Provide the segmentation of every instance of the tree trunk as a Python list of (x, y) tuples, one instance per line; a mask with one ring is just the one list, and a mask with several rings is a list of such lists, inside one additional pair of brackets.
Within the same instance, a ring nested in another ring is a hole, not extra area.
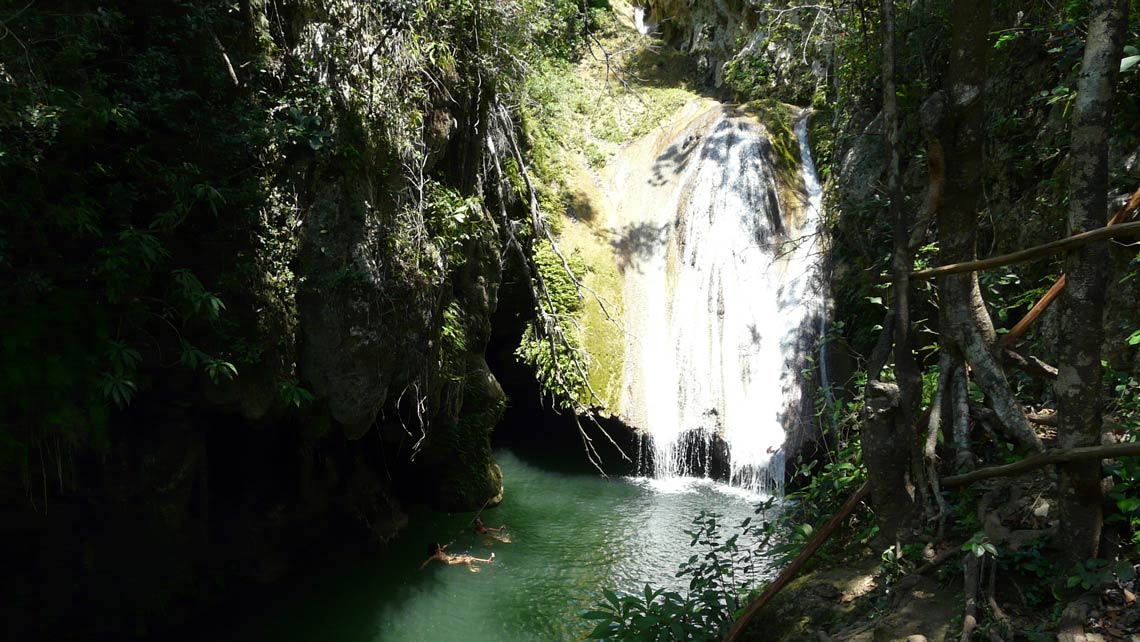
[[(863, 459), (868, 471), (868, 483), (871, 488), (871, 501), (880, 529), (880, 544), (884, 547), (909, 539), (909, 531), (917, 517), (916, 488), (911, 476), (911, 464), (912, 450), (909, 440), (898, 434), (900, 424), (898, 420), (900, 398), (898, 386), (871, 380), (866, 388), (861, 430)], [(906, 426), (907, 433), (913, 433), (913, 426)]]
[[(894, 0), (882, 0), (883, 46), (883, 106), (885, 142), (888, 155), (887, 176), (889, 210), (893, 226), (894, 246), (892, 256), (894, 327), (894, 362), (899, 395), (898, 408), (893, 414), (894, 425), (893, 432), (899, 451), (906, 454), (911, 466), (905, 481), (925, 496), (922, 453), (916, 433), (915, 420), (918, 413), (921, 391), (921, 375), (913, 349), (913, 329), (911, 320), (910, 287), (909, 275), (914, 266), (914, 255), (910, 241), (914, 215), (904, 205), (900, 174), (899, 117), (895, 76), (896, 58)], [(910, 510), (910, 519), (918, 518), (918, 507), (910, 496), (911, 505), (898, 508)], [(900, 524), (890, 535), (902, 538), (907, 525)]]
[[(1128, 0), (1090, 0), (1090, 21), (1072, 123), (1070, 194), (1067, 222), (1070, 235), (1103, 226), (1107, 215), (1108, 168), (1107, 163), (1108, 134), (1128, 7)], [(1055, 388), (1058, 400), (1060, 442), (1063, 448), (1099, 445), (1102, 428), (1103, 401), (1101, 397), (1101, 346), (1104, 339), (1103, 315), (1108, 253), (1106, 244), (1093, 244), (1067, 254), (1065, 260), (1066, 287), (1061, 296), (1061, 352), (1058, 378)], [(1061, 522), (1057, 543), (1069, 561), (1080, 561), (1097, 555), (1102, 519), (1101, 467), (1099, 460), (1063, 465), (1059, 481)]]
[[(991, 0), (958, 0), (952, 12), (951, 62), (949, 72), (950, 91), (947, 100), (950, 121), (944, 135), (947, 188), (938, 216), (940, 253), (943, 264), (976, 260), (977, 197), (982, 192), (981, 177), (983, 158), (983, 88), (986, 81)], [(970, 365), (976, 382), (986, 395), (1008, 437), (1035, 450), (1041, 450), (1041, 444), (1012, 393), (998, 357), (997, 336), (981, 295), (976, 273), (945, 276), (942, 282), (941, 327), (943, 338), (957, 347)]]

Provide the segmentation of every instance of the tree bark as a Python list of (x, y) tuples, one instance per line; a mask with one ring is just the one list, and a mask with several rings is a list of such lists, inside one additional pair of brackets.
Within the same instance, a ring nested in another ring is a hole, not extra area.
[[(897, 409), (893, 414), (893, 439), (898, 440), (892, 447), (905, 455), (911, 466), (903, 481), (910, 485), (909, 504), (895, 507), (900, 522), (888, 529), (881, 524), (882, 532), (894, 538), (891, 543), (906, 539), (905, 534), (913, 524), (905, 522), (917, 519), (919, 512), (912, 493), (916, 487), (922, 497), (926, 497), (922, 452), (915, 427), (915, 419), (918, 412), (921, 392), (921, 375), (913, 348), (909, 275), (914, 266), (914, 254), (910, 242), (913, 217), (910, 210), (905, 207), (900, 176), (899, 117), (895, 76), (896, 58), (894, 0), (882, 0), (883, 46), (883, 108), (885, 141), (888, 155), (887, 184), (890, 216), (893, 223), (893, 245), (892, 261), (894, 325), (894, 363), (899, 395)], [(900, 501), (904, 495), (892, 491), (893, 501)], [(879, 490), (883, 485), (872, 480), (872, 490)], [(877, 475), (868, 467), (869, 478)]]
[[(911, 475), (913, 449), (910, 440), (899, 434), (898, 414), (900, 401), (899, 388), (895, 385), (871, 380), (866, 389), (861, 431), (863, 459), (868, 471), (868, 483), (871, 490), (872, 503), (879, 529), (881, 543), (884, 547), (909, 539), (909, 532), (918, 514), (918, 505), (916, 501), (916, 486)], [(906, 427), (907, 433), (914, 434), (914, 425)]]
[[(1108, 171), (1107, 149), (1116, 81), (1128, 11), (1128, 0), (1090, 0), (1090, 22), (1073, 114), (1069, 194), (1068, 231), (1072, 235), (1104, 225), (1107, 211)], [(1101, 393), (1101, 346), (1104, 339), (1103, 312), (1109, 248), (1098, 243), (1068, 253), (1065, 259), (1066, 288), (1061, 296), (1061, 348), (1058, 379), (1055, 388), (1058, 400), (1059, 438), (1063, 448), (1100, 444), (1103, 408)], [(1057, 532), (1057, 544), (1069, 561), (1080, 561), (1097, 555), (1102, 521), (1101, 462), (1085, 461), (1063, 465), (1059, 479), (1061, 524)]]
[[(958, 0), (952, 12), (951, 60), (949, 74), (950, 90), (947, 98), (950, 124), (944, 134), (947, 187), (938, 216), (940, 254), (943, 263), (958, 263), (976, 260), (977, 197), (981, 192), (981, 172), (983, 160), (983, 88), (986, 81), (991, 0)], [(984, 303), (975, 273), (948, 275), (942, 279), (940, 319), (943, 338), (958, 348), (970, 365), (976, 382), (986, 395), (1007, 436), (1034, 450), (1040, 450), (1042, 446), (1012, 393), (998, 357), (997, 335)]]

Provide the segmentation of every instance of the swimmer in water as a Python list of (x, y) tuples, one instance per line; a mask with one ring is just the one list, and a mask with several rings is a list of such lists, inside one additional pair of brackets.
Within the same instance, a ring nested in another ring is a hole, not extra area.
[(488, 563), (493, 561), (495, 557), (493, 552), (487, 559), (477, 558), (473, 556), (464, 554), (454, 555), (450, 554), (445, 551), (446, 546), (434, 542), (429, 549), (431, 556), (419, 567), (422, 569), (428, 565), (431, 561), (436, 560), (440, 561), (448, 565), (465, 564), (471, 572), (479, 572), (480, 569), (474, 566), (473, 562)]
[(504, 543), (510, 543), (510, 535), (506, 532), (508, 527), (504, 524), (496, 528), (487, 527), (483, 521), (477, 516), (474, 520), (473, 530), (475, 534), (480, 535), (487, 536)]

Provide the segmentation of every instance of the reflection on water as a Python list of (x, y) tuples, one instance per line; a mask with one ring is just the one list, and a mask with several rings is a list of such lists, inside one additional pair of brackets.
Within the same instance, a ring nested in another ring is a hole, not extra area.
[[(241, 627), (209, 639), (256, 641), (338, 640), (345, 642), (497, 642), (581, 639), (589, 629), (577, 616), (600, 599), (602, 586), (634, 592), (646, 583), (684, 589), (686, 584), (674, 576), (678, 565), (694, 552), (684, 531), (701, 510), (722, 513), (724, 524), (734, 525), (750, 515), (761, 497), (706, 480), (603, 479), (594, 474), (555, 472), (537, 467), (508, 451), (496, 453), (507, 482), (504, 504), (481, 515), (488, 525), (507, 524), (514, 541), (508, 545), (475, 535), (469, 529), (473, 514), (414, 513), (409, 529), (385, 553), (297, 588), (292, 595), (261, 613), (253, 613)], [(495, 561), (473, 574), (462, 565), (419, 568), (433, 541), (450, 542), (449, 552), (469, 552), (481, 557), (494, 550)]]

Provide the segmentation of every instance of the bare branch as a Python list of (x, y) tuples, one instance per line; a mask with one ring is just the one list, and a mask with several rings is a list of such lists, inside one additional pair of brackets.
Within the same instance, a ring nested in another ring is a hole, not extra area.
[(955, 274), (985, 270), (1028, 261), (1071, 250), (1104, 240), (1140, 235), (1140, 222), (1104, 227), (1074, 235), (1035, 247), (1008, 254), (990, 258), (947, 265), (911, 272), (910, 279), (922, 280)]
[(1029, 456), (1020, 461), (1009, 464), (984, 468), (969, 473), (942, 478), (943, 487), (961, 486), (996, 477), (1015, 475), (1052, 464), (1135, 456), (1140, 456), (1140, 442), (1134, 442), (1099, 446), (1092, 446), (1067, 449), (1053, 449)]

